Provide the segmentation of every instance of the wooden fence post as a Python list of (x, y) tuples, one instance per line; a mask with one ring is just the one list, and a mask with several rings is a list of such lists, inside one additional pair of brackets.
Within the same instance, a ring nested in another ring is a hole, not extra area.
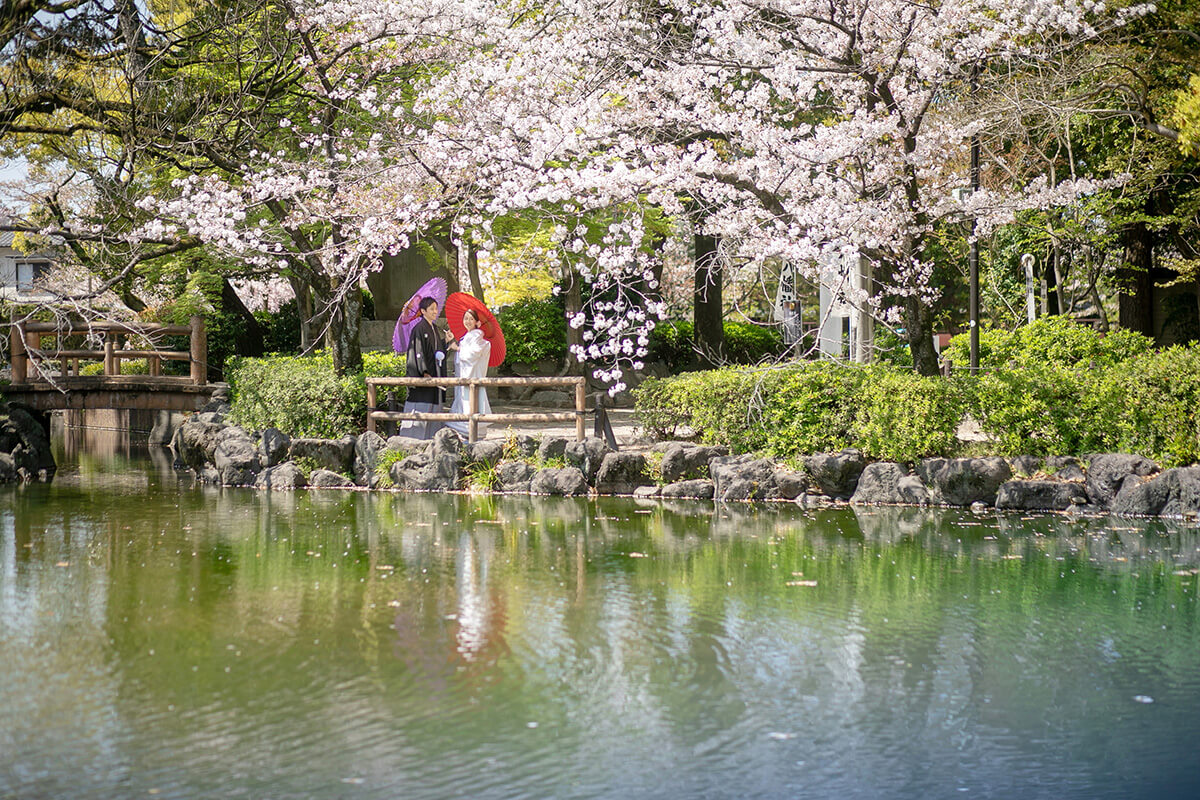
[(376, 432), (375, 421), (372, 415), (376, 408), (377, 396), (377, 386), (368, 380), (367, 385), (367, 419), (366, 428), (368, 432)]
[(478, 384), (473, 382), (468, 385), (468, 407), (467, 412), (469, 417), (468, 426), (468, 442), (475, 442), (478, 437), (478, 420), (475, 418), (478, 411)]
[(205, 327), (203, 318), (197, 315), (190, 318), (191, 333), (190, 338), (190, 355), (191, 379), (193, 384), (199, 386), (207, 383), (207, 348)]
[(10, 323), (12, 370), (12, 377), (13, 383), (22, 384), (26, 382), (28, 373), (28, 359), (25, 347), (25, 333), (23, 327), (14, 321)]

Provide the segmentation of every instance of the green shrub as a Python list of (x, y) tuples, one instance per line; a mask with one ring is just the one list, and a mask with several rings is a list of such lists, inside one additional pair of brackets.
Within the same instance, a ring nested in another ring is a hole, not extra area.
[(688, 369), (694, 363), (693, 324), (686, 320), (663, 320), (657, 324), (649, 336), (647, 361), (664, 363), (671, 373), (679, 373)]
[(295, 354), (300, 351), (300, 316), (296, 301), (292, 300), (273, 313), (266, 311), (257, 311), (254, 315), (263, 331), (263, 353)]
[[(120, 364), (120, 375), (148, 375), (149, 367), (147, 359), (121, 359)], [(90, 361), (80, 365), (80, 376), (98, 376), (104, 374), (104, 361)], [(164, 368), (170, 362), (163, 362)]]
[(966, 414), (973, 416), (991, 438), (974, 450), (1001, 455), (1074, 455), (1115, 451), (1140, 453), (1168, 467), (1200, 462), (1200, 345), (1147, 352), (1141, 336), (1114, 337), (1100, 349), (1069, 342), (1062, 347), (1027, 344), (1010, 352), (1050, 354), (1020, 366), (990, 369), (976, 376), (924, 377), (887, 367), (815, 362), (775, 369), (726, 369), (689, 373), (643, 383), (634, 393), (638, 418), (649, 433), (664, 438), (690, 433), (703, 442), (728, 445), (734, 452), (759, 452), (789, 461), (811, 453), (858, 447), (870, 458), (910, 462), (929, 455), (953, 456), (961, 447), (955, 432)]
[[(727, 321), (723, 324), (725, 357), (730, 364), (752, 365), (778, 356), (784, 349), (781, 333), (774, 328), (747, 322)], [(683, 372), (695, 365), (694, 327), (692, 321), (675, 319), (660, 322), (650, 334), (647, 361), (663, 362), (671, 373)]]
[[(1118, 328), (1105, 334), (1061, 316), (1047, 316), (1010, 331), (992, 329), (980, 331), (979, 360), (981, 368), (988, 369), (1046, 364), (1067, 367), (1085, 366), (1108, 367), (1151, 351), (1154, 342), (1140, 333)], [(958, 368), (968, 366), (970, 353), (969, 334), (963, 333), (952, 338), (944, 353)]]
[(1200, 463), (1200, 347), (1194, 345), (1174, 346), (1162, 351), (1144, 354), (1110, 371), (1100, 383), (1091, 406), (1103, 406), (1106, 413), (1097, 414), (1097, 427), (1102, 426), (1106, 436), (1103, 448), (1146, 455), (1169, 467)]
[(526, 300), (504, 307), (498, 312), (497, 317), (505, 336), (508, 362), (534, 362), (544, 360), (561, 361), (567, 354), (565, 313), (560, 301), (553, 300)]
[(226, 371), (231, 387), (231, 421), (252, 430), (274, 427), (292, 436), (330, 438), (360, 433), (365, 426), (366, 403), (365, 377), (400, 376), (404, 375), (404, 357), (384, 352), (364, 352), (364, 373), (338, 377), (333, 373), (331, 357), (323, 353), (307, 357), (274, 355), (261, 358), (232, 358)]
[(723, 326), (725, 355), (728, 361), (737, 364), (755, 364), (777, 357), (783, 350), (783, 343), (781, 333), (774, 328), (747, 322), (733, 321), (726, 321)]
[(866, 374), (858, 389), (858, 411), (853, 427), (853, 442), (868, 458), (908, 462), (935, 455), (946, 456), (954, 454), (959, 448), (957, 430), (969, 407), (969, 398), (963, 381), (919, 376), (913, 373), (878, 367), (865, 370)]
[(858, 367), (829, 361), (818, 361), (774, 371), (774, 380), (756, 401), (760, 406), (765, 449), (772, 455), (788, 459), (819, 452), (836, 451), (854, 444), (853, 432), (859, 393), (867, 372)]

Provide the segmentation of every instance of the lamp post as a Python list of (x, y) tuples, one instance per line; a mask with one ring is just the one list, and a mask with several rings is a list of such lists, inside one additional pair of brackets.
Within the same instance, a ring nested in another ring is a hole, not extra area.
[[(977, 220), (973, 213), (971, 228), (971, 237), (969, 247), (969, 291), (970, 373), (975, 375), (979, 369), (979, 262), (978, 242), (976, 234)], [(979, 181), (980, 142), (978, 132), (971, 135), (970, 152), (970, 188), (972, 197), (979, 190)], [(978, 78), (978, 63), (972, 68), (971, 83), (971, 95), (975, 94)]]

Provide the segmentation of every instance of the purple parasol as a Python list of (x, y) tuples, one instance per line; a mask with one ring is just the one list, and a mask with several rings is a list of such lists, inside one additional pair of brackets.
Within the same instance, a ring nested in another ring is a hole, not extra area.
[(444, 278), (436, 277), (426, 282), (404, 305), (397, 320), (393, 336), (393, 348), (396, 353), (406, 353), (408, 346), (411, 332), (420, 318), (419, 303), (424, 297), (432, 297), (438, 302), (439, 312), (444, 307), (447, 294), (447, 286)]

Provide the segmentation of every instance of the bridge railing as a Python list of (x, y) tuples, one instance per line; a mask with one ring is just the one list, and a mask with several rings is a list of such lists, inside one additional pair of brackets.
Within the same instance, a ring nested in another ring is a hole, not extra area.
[[(580, 377), (413, 378), (405, 377), (370, 377), (366, 379), (367, 397), (367, 429), (375, 432), (377, 422), (413, 420), (422, 421), (463, 421), (468, 423), (468, 441), (475, 442), (478, 434), (478, 423), (549, 422), (575, 421), (577, 440), (583, 441), (585, 434), (586, 395), (586, 378)], [(569, 386), (575, 387), (575, 410), (562, 412), (515, 412), (496, 414), (479, 414), (478, 390), (482, 387), (501, 387)], [(391, 386), (436, 386), (441, 387), (468, 386), (467, 413), (436, 412), (432, 413), (387, 411), (378, 409), (378, 388)]]
[[(103, 363), (103, 377), (121, 376), (121, 361), (145, 358), (149, 375), (167, 382), (203, 385), (207, 382), (207, 344), (203, 317), (193, 316), (189, 325), (142, 324), (103, 322), (14, 322), (10, 325), (13, 385), (48, 381), (47, 375), (52, 371), (49, 365), (57, 362), (58, 377), (80, 376), (80, 362), (97, 361)], [(162, 361), (188, 361), (190, 367), (188, 376), (162, 376)], [(187, 351), (161, 349), (157, 347), (158, 340), (170, 336), (187, 336), (189, 341)], [(101, 344), (95, 348), (65, 348), (60, 345), (64, 338), (82, 334)], [(150, 348), (132, 349), (121, 346), (122, 340), (133, 338), (150, 343)], [(47, 348), (45, 341), (48, 337), (54, 343)]]

